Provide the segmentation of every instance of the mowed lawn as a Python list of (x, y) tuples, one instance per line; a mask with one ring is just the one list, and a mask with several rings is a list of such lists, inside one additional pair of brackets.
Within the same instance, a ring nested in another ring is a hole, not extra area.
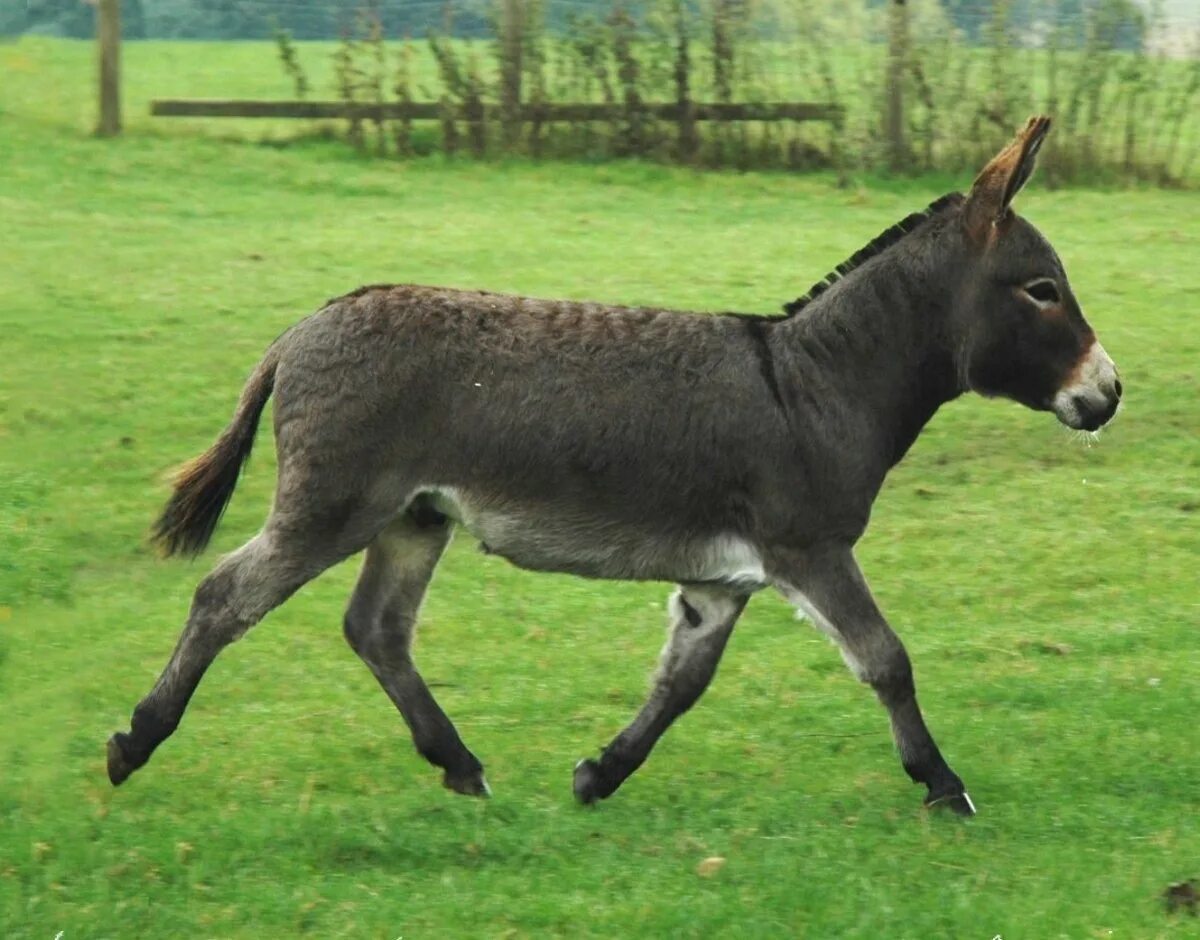
[(88, 87), (90, 62), (48, 43), (0, 46), (0, 935), (7, 937), (449, 936), (1194, 937), (1199, 920), (1165, 910), (1167, 885), (1200, 875), (1200, 397), (1197, 193), (1047, 191), (1034, 182), (1019, 204), (1057, 246), (1093, 324), (1123, 372), (1125, 409), (1095, 444), (1011, 403), (966, 398), (944, 408), (888, 482), (859, 555), (883, 607), (909, 646), (929, 723), (981, 810), (970, 822), (925, 812), (894, 755), (884, 713), (824, 640), (769, 592), (751, 601), (712, 689), (617, 795), (594, 809), (574, 805), (569, 784), (573, 761), (596, 752), (639, 708), (662, 638), (668, 585), (599, 583), (519, 572), (459, 537), (439, 570), (425, 608), (417, 660), (465, 738), (486, 765), (495, 798), (476, 802), (449, 793), (414, 751), (397, 713), (341, 638), (341, 615), (357, 569), (353, 560), (325, 574), (220, 657), (203, 682), (178, 733), (118, 792), (104, 777), (104, 744), (167, 661), (197, 582), (215, 558), (255, 533), (271, 501), (274, 452), (265, 433), (211, 551), (196, 563), (158, 560), (144, 541), (172, 466), (205, 448), (228, 419), (243, 381), (271, 339), (329, 297), (373, 281), (412, 281), (708, 310), (773, 311), (899, 217), (969, 179), (835, 185), (822, 177), (693, 173), (647, 166), (365, 162), (334, 143), (279, 148), (191, 135), (134, 114), (131, 134), (107, 143), (87, 137), (86, 110), (62, 90)]

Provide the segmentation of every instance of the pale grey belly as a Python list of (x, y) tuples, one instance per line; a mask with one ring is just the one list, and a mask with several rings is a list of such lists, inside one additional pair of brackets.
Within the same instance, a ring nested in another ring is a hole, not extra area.
[(538, 512), (535, 507), (515, 505), (494, 506), (453, 487), (430, 487), (423, 490), (436, 509), (453, 520), (481, 542), (484, 549), (528, 570), (572, 573), (587, 577), (620, 580), (657, 580), (677, 582), (723, 582), (755, 589), (767, 583), (761, 557), (750, 543), (732, 534), (686, 539), (669, 539), (579, 510), (568, 513)]

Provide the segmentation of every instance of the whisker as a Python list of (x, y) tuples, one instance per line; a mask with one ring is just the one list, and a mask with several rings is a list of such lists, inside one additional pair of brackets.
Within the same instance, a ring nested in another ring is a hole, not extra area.
[(1070, 429), (1070, 435), (1075, 442), (1082, 444), (1085, 448), (1090, 448), (1099, 442), (1100, 438), (1100, 429), (1091, 431), (1080, 429)]

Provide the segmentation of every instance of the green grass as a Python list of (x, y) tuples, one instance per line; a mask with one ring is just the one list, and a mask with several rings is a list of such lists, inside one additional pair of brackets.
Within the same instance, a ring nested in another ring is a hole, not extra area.
[[(243, 379), (273, 336), (327, 298), (367, 281), (404, 280), (701, 309), (774, 310), (884, 227), (945, 189), (946, 180), (837, 189), (823, 177), (697, 174), (654, 167), (357, 161), (335, 144), (274, 148), (154, 130), (143, 119), (118, 141), (93, 141), (75, 94), (85, 76), (25, 42), (0, 49), (0, 817), (0, 931), (5, 937), (448, 936), (593, 935), (951, 937), (1181, 937), (1195, 934), (1196, 920), (1166, 914), (1159, 895), (1170, 882), (1200, 875), (1200, 640), (1197, 415), (1197, 194), (1029, 190), (1020, 205), (1058, 247), (1094, 325), (1122, 370), (1127, 407), (1099, 445), (1085, 448), (1043, 416), (1006, 403), (964, 399), (941, 412), (884, 490), (860, 555), (883, 606), (910, 647), (930, 724), (982, 810), (971, 822), (928, 815), (897, 764), (882, 711), (823, 640), (769, 593), (751, 602), (713, 687), (617, 796), (594, 810), (572, 805), (570, 766), (605, 743), (636, 711), (662, 638), (666, 586), (594, 583), (518, 572), (459, 538), (438, 573), (424, 615), (418, 660), (468, 742), (486, 763), (496, 798), (482, 803), (451, 795), (413, 751), (397, 714), (340, 637), (340, 618), (357, 566), (347, 562), (313, 583), (217, 660), (176, 736), (118, 792), (103, 777), (103, 745), (166, 662), (196, 583), (213, 559), (257, 531), (274, 482), (266, 434), (210, 554), (196, 565), (157, 560), (143, 533), (165, 496), (164, 471), (207, 446), (228, 418)], [(700, 877), (697, 863), (714, 854), (728, 860), (713, 877)]]

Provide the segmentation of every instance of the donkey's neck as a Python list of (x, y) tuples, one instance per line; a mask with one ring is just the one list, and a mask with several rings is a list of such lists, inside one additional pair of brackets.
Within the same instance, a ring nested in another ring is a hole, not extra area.
[[(939, 407), (962, 392), (948, 329), (947, 284), (931, 266), (909, 252), (888, 251), (836, 284), (795, 316), (777, 323), (774, 331), (781, 383), (790, 389), (789, 404), (802, 427), (818, 427), (863, 438), (852, 443), (877, 459), (879, 478), (904, 455)], [(829, 422), (843, 423), (844, 429), (828, 428)]]

